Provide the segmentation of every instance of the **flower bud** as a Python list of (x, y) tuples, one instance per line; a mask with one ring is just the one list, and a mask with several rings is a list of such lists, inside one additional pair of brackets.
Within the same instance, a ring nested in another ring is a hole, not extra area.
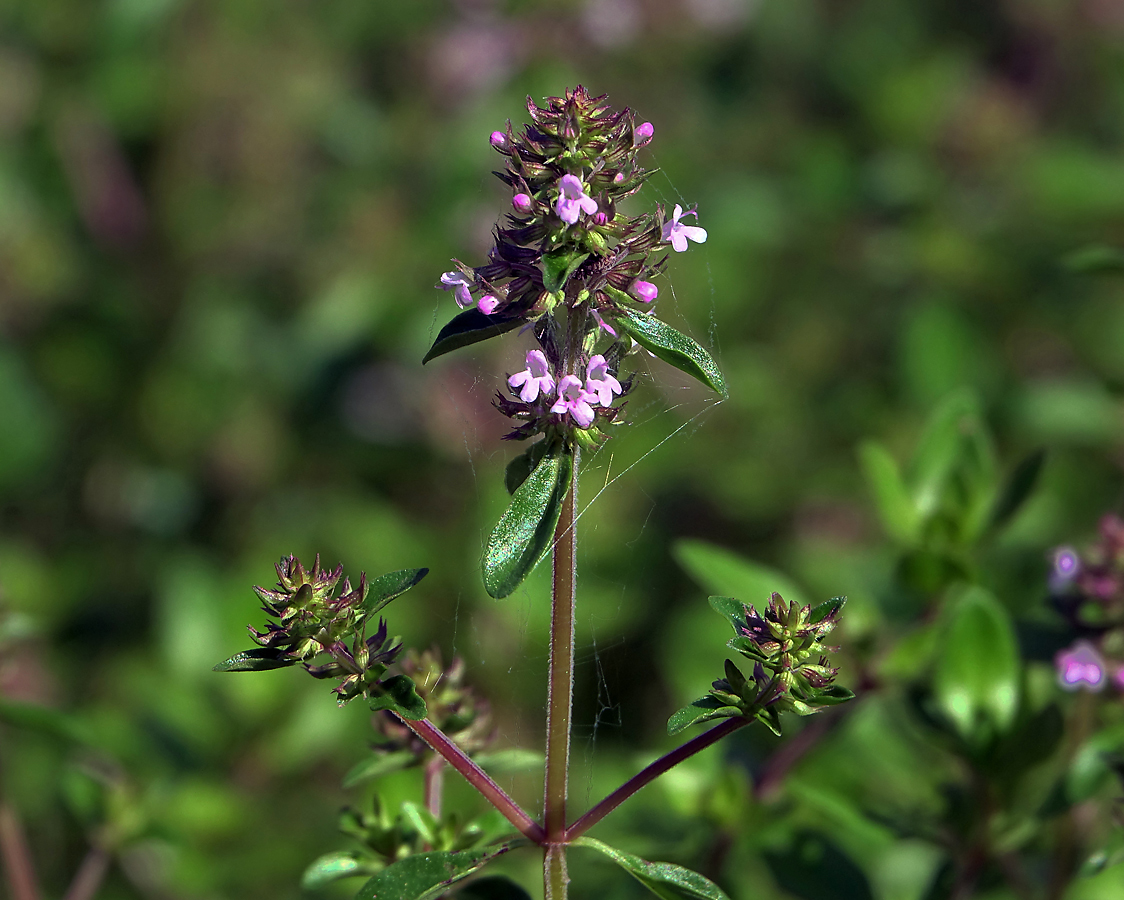
[(530, 212), (532, 208), (532, 198), (527, 193), (516, 193), (512, 199), (512, 204), (515, 210), (521, 214), (526, 214)]
[(477, 305), (479, 310), (486, 315), (493, 315), (500, 302), (498, 298), (491, 294), (487, 294), (480, 298)]
[(605, 226), (608, 222), (608, 215), (603, 211), (598, 211), (593, 217), (593, 223), (598, 226)]
[(654, 133), (654, 126), (649, 122), (645, 122), (635, 128), (634, 135), (634, 146), (641, 146), (647, 143), (651, 140)]
[(499, 131), (493, 131), (490, 136), (490, 142), (493, 147), (502, 150), (507, 149), (508, 145), (507, 135), (503, 132)]
[(642, 280), (637, 280), (633, 286), (633, 292), (637, 298), (646, 303), (650, 303), (656, 300), (658, 295), (658, 287), (653, 283)]

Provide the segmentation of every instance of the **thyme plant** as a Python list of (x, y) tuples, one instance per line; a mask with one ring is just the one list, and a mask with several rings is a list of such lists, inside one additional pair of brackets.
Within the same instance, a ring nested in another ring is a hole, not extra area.
[[(725, 894), (704, 876), (676, 865), (649, 862), (585, 836), (589, 829), (648, 783), (692, 755), (754, 721), (780, 734), (782, 711), (806, 716), (854, 696), (835, 683), (825, 641), (839, 619), (842, 597), (813, 607), (772, 597), (712, 597), (710, 603), (734, 630), (727, 645), (741, 661), (727, 660), (711, 691), (671, 717), (667, 728), (673, 735), (704, 722), (719, 722), (656, 761), (576, 818), (568, 805), (576, 593), (576, 504), (582, 454), (596, 451), (627, 420), (624, 401), (635, 381), (629, 369), (635, 354), (648, 352), (726, 396), (723, 374), (704, 348), (657, 317), (658, 285), (670, 256), (708, 238), (694, 211), (676, 205), (629, 216), (622, 207), (653, 173), (639, 161), (654, 128), (578, 87), (539, 106), (528, 101), (529, 125), (492, 132), (489, 141), (505, 162), (498, 176), (512, 191), (511, 210), (497, 228), (487, 262), (471, 267), (457, 260), (436, 286), (450, 292), (461, 311), (439, 333), (423, 362), (504, 333), (528, 334), (536, 344), (493, 403), (514, 424), (505, 439), (528, 445), (505, 470), (510, 504), (491, 533), (482, 558), (482, 584), (493, 598), (508, 597), (547, 554), (553, 565), (543, 812), (539, 818), (526, 811), (490, 777), (488, 707), (464, 685), (462, 664), (444, 670), (436, 656), (405, 652), (380, 614), (390, 602), (422, 580), (427, 569), (404, 569), (352, 586), (341, 571), (287, 557), (278, 564), (276, 589), (255, 588), (271, 621), (250, 633), (256, 645), (215, 667), (221, 671), (254, 671), (300, 665), (316, 678), (334, 679), (340, 704), (362, 696), (378, 714), (379, 749), (347, 779), (352, 783), (409, 765), (425, 767), (425, 795), (393, 812), (377, 801), (371, 812), (345, 812), (343, 826), (365, 849), (321, 858), (306, 874), (306, 887), (356, 873), (372, 875), (356, 896), (365, 900), (420, 900), (441, 895), (504, 853), (529, 845), (541, 850), (544, 892), (548, 900), (567, 898), (569, 847), (586, 847), (605, 853), (659, 897), (722, 898)], [(446, 765), (464, 777), (503, 817), (467, 821), (441, 806), (441, 778)], [(522, 889), (499, 877), (475, 880), (473, 896), (526, 896)]]

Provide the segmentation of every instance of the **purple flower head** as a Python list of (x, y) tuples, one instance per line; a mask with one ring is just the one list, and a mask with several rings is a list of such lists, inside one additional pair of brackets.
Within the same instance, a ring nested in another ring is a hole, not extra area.
[(498, 307), (500, 302), (498, 298), (491, 294), (487, 294), (480, 298), (477, 304), (477, 308), (485, 315), (492, 315)]
[(580, 379), (573, 375), (565, 375), (558, 386), (558, 401), (550, 408), (552, 413), (563, 415), (569, 413), (580, 428), (587, 428), (593, 423), (594, 413), (591, 403), (597, 400), (596, 395), (585, 390)]
[(582, 211), (590, 215), (595, 214), (598, 209), (597, 202), (584, 193), (581, 181), (573, 175), (566, 174), (559, 181), (560, 194), (555, 206), (555, 211), (564, 222), (571, 225), (576, 223)]
[(1057, 579), (1068, 582), (1073, 580), (1080, 572), (1080, 559), (1077, 553), (1070, 547), (1060, 547), (1054, 554), (1053, 574)]
[(497, 149), (506, 149), (508, 144), (507, 136), (504, 132), (498, 131), (493, 131), (490, 136), (490, 144)]
[(685, 252), (688, 246), (687, 239), (699, 243), (704, 243), (707, 238), (707, 233), (702, 227), (685, 225), (679, 221), (684, 215), (697, 215), (696, 210), (689, 210), (685, 214), (680, 204), (675, 204), (672, 221), (665, 223), (663, 227), (662, 240), (670, 243), (676, 252)]
[(592, 356), (587, 366), (585, 387), (586, 391), (596, 395), (599, 405), (603, 407), (610, 407), (613, 401), (613, 394), (622, 394), (622, 388), (618, 380), (610, 373), (607, 361), (602, 354)]
[(1099, 652), (1089, 641), (1080, 640), (1068, 649), (1058, 653), (1055, 658), (1059, 684), (1063, 689), (1071, 691), (1081, 688), (1092, 691), (1100, 691), (1104, 686), (1106, 678), (1105, 663)]
[(603, 226), (607, 224), (609, 220), (607, 214), (602, 211), (598, 211), (593, 217), (594, 224), (598, 226)]
[(532, 205), (532, 198), (527, 193), (516, 193), (512, 199), (512, 204), (515, 210), (521, 214), (525, 214), (531, 211)]
[(469, 308), (474, 304), (470, 291), (470, 283), (464, 275), (456, 270), (441, 274), (439, 287), (447, 291), (454, 290), (454, 298), (458, 306), (463, 309)]
[(597, 309), (593, 308), (590, 313), (600, 329), (602, 329), (614, 338), (617, 337), (617, 331), (609, 324), (605, 321)]
[(635, 128), (634, 135), (634, 146), (642, 146), (650, 141), (654, 133), (654, 126), (649, 122), (645, 122)]
[(544, 353), (540, 350), (530, 350), (526, 356), (526, 369), (509, 377), (508, 382), (509, 386), (514, 389), (521, 388), (519, 396), (524, 402), (531, 403), (537, 399), (540, 393), (547, 395), (553, 392), (555, 388), (555, 382), (551, 374), (549, 364)]
[(637, 298), (646, 303), (650, 303), (656, 300), (658, 295), (658, 287), (654, 284), (650, 282), (642, 280), (637, 280), (633, 285), (632, 290)]

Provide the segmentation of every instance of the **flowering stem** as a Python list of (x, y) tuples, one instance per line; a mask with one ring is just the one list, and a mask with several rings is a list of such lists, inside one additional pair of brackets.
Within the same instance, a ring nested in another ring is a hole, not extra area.
[(24, 832), (13, 808), (6, 803), (0, 802), (0, 853), (2, 853), (6, 878), (13, 900), (39, 900), (40, 892)]
[(543, 829), (486, 773), (442, 732), (427, 720), (403, 720), (404, 724), (420, 737), (453, 768), (457, 771), (525, 836), (534, 843), (541, 844), (545, 841)]
[(567, 785), (570, 747), (574, 652), (574, 611), (576, 596), (576, 533), (574, 515), (579, 451), (575, 448), (573, 459), (574, 472), (555, 532), (553, 557), (552, 623), (550, 649), (547, 715), (547, 741), (544, 786), (545, 827), (547, 846), (544, 857), (544, 886), (547, 900), (565, 900), (567, 895), (565, 854)]
[(743, 717), (731, 717), (655, 761), (601, 801), (570, 826), (566, 832), (566, 841), (572, 841), (593, 826), (639, 790), (674, 766), (733, 732), (750, 723), (750, 719)]

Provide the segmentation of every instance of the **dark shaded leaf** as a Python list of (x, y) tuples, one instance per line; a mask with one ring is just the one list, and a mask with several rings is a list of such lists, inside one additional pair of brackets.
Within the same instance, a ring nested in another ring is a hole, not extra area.
[(429, 572), (428, 568), (401, 570), (385, 574), (380, 576), (369, 583), (369, 591), (363, 607), (368, 616), (378, 612), (393, 600), (419, 583)]
[(726, 894), (712, 882), (700, 874), (680, 866), (668, 863), (648, 862), (636, 856), (619, 850), (590, 837), (581, 837), (573, 842), (573, 846), (593, 849), (607, 856), (632, 875), (651, 892), (664, 900), (729, 900)]
[(369, 758), (362, 761), (347, 772), (342, 783), (344, 788), (350, 788), (371, 779), (409, 767), (418, 761), (418, 757), (409, 750), (402, 750), (388, 753), (376, 754)]
[(1071, 252), (1062, 258), (1062, 265), (1071, 272), (1082, 274), (1109, 272), (1124, 272), (1124, 250), (1106, 245), (1090, 245)]
[(570, 488), (573, 466), (573, 454), (560, 448), (555, 452), (545, 456), (514, 494), (510, 504), (491, 534), (482, 562), (484, 586), (492, 597), (501, 598), (508, 596), (519, 586), (549, 548), (565, 497)]
[(736, 707), (728, 706), (716, 698), (707, 695), (694, 701), (686, 707), (680, 709), (669, 718), (667, 728), (669, 735), (675, 735), (693, 725), (717, 719), (741, 715), (741, 711)]
[(489, 876), (473, 880), (453, 895), (460, 900), (531, 900), (531, 895), (516, 883), (503, 876)]
[(474, 308), (461, 312), (442, 328), (430, 349), (423, 359), (423, 365), (435, 358), (457, 349), (498, 336), (519, 327), (527, 321), (525, 315), (505, 316), (500, 313), (489, 316)]
[(241, 652), (214, 666), (213, 671), (220, 672), (238, 672), (263, 671), (287, 667), (294, 665), (299, 661), (283, 657), (284, 651), (278, 648), (255, 648)]
[(581, 253), (562, 251), (557, 251), (543, 254), (543, 281), (545, 289), (553, 293), (562, 291), (568, 278), (589, 256), (589, 252)]
[(505, 468), (505, 486), (509, 495), (513, 495), (534, 470), (543, 457), (547, 449), (548, 441), (544, 439), (534, 443), (518, 456), (511, 460)]
[(370, 707), (373, 711), (390, 710), (404, 719), (413, 720), (425, 719), (427, 713), (426, 704), (417, 692), (414, 682), (406, 675), (395, 675), (379, 683), (380, 692), (370, 697)]
[(832, 598), (818, 605), (810, 611), (810, 623), (818, 623), (839, 612), (843, 608), (846, 603), (847, 598), (843, 596)]
[(831, 685), (825, 689), (815, 692), (812, 702), (818, 705), (837, 705), (854, 699), (855, 695), (851, 690), (839, 685)]
[(729, 395), (721, 372), (708, 352), (691, 338), (652, 316), (638, 314), (626, 308), (621, 308), (616, 320), (618, 325), (641, 346), (662, 360), (699, 380), (724, 397)]
[(989, 523), (992, 528), (998, 528), (1004, 525), (1015, 515), (1032, 493), (1038, 481), (1047, 455), (1045, 449), (1038, 449), (1020, 461), (1004, 486), (993, 507)]
[(431, 900), (442, 895), (453, 884), (478, 871), (491, 861), (526, 841), (514, 841), (499, 846), (480, 850), (456, 852), (432, 852), (414, 855), (394, 863), (365, 883), (356, 894), (355, 900)]
[(814, 832), (805, 831), (798, 834), (791, 847), (784, 851), (764, 851), (765, 859), (779, 886), (789, 893), (806, 900), (873, 900), (873, 893), (865, 873), (847, 855), (824, 836)]

